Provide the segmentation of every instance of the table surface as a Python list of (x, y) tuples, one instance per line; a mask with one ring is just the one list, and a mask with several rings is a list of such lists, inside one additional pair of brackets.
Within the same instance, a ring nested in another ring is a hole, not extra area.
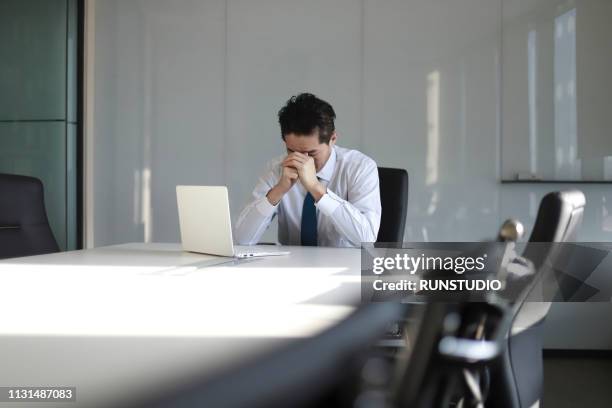
[(136, 243), (0, 261), (0, 322), (0, 386), (77, 386), (77, 403), (69, 406), (99, 406), (126, 400), (136, 393), (162, 392), (186, 381), (194, 375), (211, 375), (269, 352), (293, 339), (313, 336), (335, 325), (351, 313), (360, 301), (360, 253), (359, 249), (300, 247), (282, 247), (291, 251), (291, 255), (240, 260), (183, 252), (179, 244), (148, 244)]

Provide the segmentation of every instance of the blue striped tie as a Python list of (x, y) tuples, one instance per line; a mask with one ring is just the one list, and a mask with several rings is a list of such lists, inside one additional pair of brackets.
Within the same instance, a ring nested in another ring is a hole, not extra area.
[(309, 193), (307, 193), (304, 200), (301, 223), (301, 244), (304, 246), (317, 246), (317, 217), (315, 203), (313, 196)]

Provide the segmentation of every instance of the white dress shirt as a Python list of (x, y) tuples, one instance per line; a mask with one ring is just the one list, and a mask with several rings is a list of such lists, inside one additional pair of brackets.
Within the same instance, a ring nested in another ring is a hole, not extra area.
[[(316, 175), (327, 188), (327, 192), (315, 205), (317, 209), (317, 237), (319, 246), (348, 247), (359, 247), (362, 242), (375, 242), (380, 225), (381, 209), (378, 172), (376, 162), (359, 151), (334, 146), (330, 156), (324, 166)], [(279, 182), (282, 169), (281, 164), (285, 156), (281, 156), (268, 163), (268, 171), (258, 182), (253, 192), (253, 200), (244, 208), (237, 221), (234, 233), (236, 243), (240, 245), (256, 245), (275, 216), (278, 215), (278, 241), (284, 245), (301, 245), (301, 220), (303, 204), (307, 191), (298, 180), (275, 207), (268, 200), (265, 194)]]

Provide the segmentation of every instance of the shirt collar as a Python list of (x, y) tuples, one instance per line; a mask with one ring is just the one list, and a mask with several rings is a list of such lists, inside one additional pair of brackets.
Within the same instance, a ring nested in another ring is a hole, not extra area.
[(321, 170), (317, 173), (317, 177), (322, 180), (328, 182), (330, 181), (334, 173), (336, 162), (336, 155), (335, 146), (333, 146), (330, 156), (327, 161)]

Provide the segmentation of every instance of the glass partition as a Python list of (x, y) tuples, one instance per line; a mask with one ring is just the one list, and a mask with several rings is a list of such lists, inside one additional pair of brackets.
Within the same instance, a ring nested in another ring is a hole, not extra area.
[(502, 47), (502, 179), (510, 181), (585, 181), (589, 182), (612, 181), (612, 135), (609, 130), (608, 119), (612, 114), (612, 104), (609, 97), (612, 92), (612, 52), (612, 26), (608, 23), (612, 17), (612, 4), (607, 0), (528, 0), (503, 0)]

